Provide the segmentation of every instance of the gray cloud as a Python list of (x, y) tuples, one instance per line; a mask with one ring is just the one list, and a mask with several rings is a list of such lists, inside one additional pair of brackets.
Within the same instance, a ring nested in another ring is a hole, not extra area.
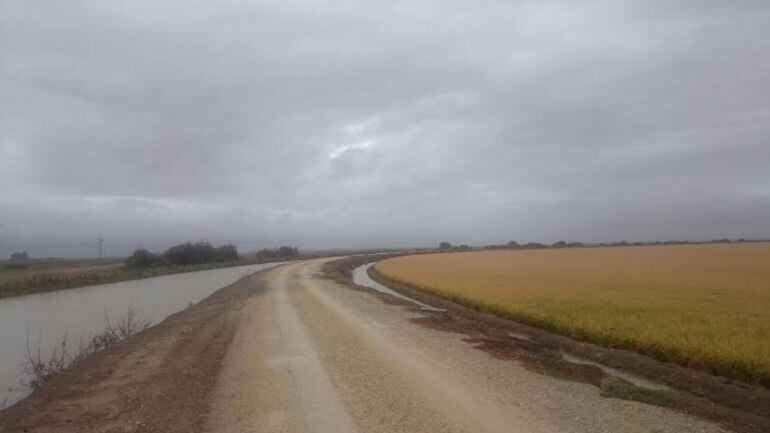
[(285, 242), (307, 247), (434, 245), (439, 240), (474, 243), (526, 240), (691, 239), (770, 236), (770, 8), (765, 1), (502, 1), (460, 2), (238, 1), (4, 1), (0, 25), (0, 256), (25, 247), (35, 255), (91, 256), (97, 236), (106, 238), (113, 254), (125, 254), (138, 245), (160, 248), (181, 240), (235, 241), (245, 250)]

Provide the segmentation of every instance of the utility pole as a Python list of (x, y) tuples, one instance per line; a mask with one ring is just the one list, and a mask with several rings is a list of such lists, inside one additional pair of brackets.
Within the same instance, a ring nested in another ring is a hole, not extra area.
[(104, 241), (102, 238), (98, 238), (97, 242), (98, 246), (99, 258), (101, 261), (103, 258), (103, 245)]

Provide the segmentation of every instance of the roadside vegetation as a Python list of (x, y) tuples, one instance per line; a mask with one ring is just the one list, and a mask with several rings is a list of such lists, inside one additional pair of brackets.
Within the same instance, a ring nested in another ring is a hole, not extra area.
[(162, 254), (155, 254), (145, 249), (137, 249), (126, 261), (125, 265), (127, 269), (133, 269), (152, 268), (174, 266), (184, 266), (217, 263), (232, 262), (237, 261), (239, 257), (236, 246), (231, 244), (224, 245), (217, 248), (206, 242), (180, 244), (172, 247)]
[(583, 248), (604, 247), (654, 246), (689, 245), (712, 244), (759, 242), (764, 242), (761, 240), (748, 240), (741, 238), (733, 240), (725, 238), (706, 241), (701, 241), (697, 242), (676, 240), (644, 242), (636, 241), (632, 242), (626, 241), (587, 244), (582, 242), (560, 240), (550, 244), (535, 242), (520, 243), (516, 241), (510, 241), (505, 244), (492, 244), (479, 247), (472, 247), (466, 244), (454, 245), (447, 241), (443, 241), (438, 244), (438, 250), (443, 252), (458, 251), (489, 250), (520, 250), (543, 249)]
[(41, 261), (30, 260), (27, 256), (22, 260), (8, 262), (0, 267), (0, 298), (130, 280), (186, 272), (190, 272), (225, 267), (249, 265), (296, 259), (301, 255), (296, 247), (284, 246), (272, 249), (264, 249), (252, 254), (240, 255), (235, 245), (229, 244), (215, 247), (206, 242), (178, 244), (161, 253), (155, 253), (145, 249), (137, 249), (124, 262), (116, 261), (62, 261), (59, 267), (48, 269), (57, 262), (49, 260)]
[(663, 360), (725, 376), (770, 385), (770, 266), (770, 243), (728, 243), (658, 247), (620, 248), (550, 249), (528, 251), (487, 251), (468, 253), (419, 255), (389, 259), (376, 263), (375, 270), (384, 277), (459, 302), (468, 306), (609, 347), (631, 349)]
[(23, 366), (28, 379), (26, 385), (33, 389), (37, 389), (45, 383), (83, 360), (90, 355), (96, 352), (107, 348), (138, 333), (150, 326), (150, 322), (137, 316), (133, 306), (129, 306), (124, 316), (116, 322), (111, 321), (105, 312), (105, 327), (102, 332), (94, 336), (88, 341), (79, 341), (75, 344), (69, 340), (66, 330), (59, 344), (44, 353), (40, 336), (35, 348), (30, 347), (29, 335), (27, 335), (27, 358)]

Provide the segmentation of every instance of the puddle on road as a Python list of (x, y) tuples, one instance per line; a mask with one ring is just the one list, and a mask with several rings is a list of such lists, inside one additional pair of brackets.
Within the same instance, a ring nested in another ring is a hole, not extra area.
[(565, 361), (575, 364), (581, 364), (594, 366), (599, 368), (607, 374), (613, 376), (623, 379), (639, 387), (655, 390), (667, 391), (671, 391), (671, 388), (663, 384), (651, 381), (647, 379), (637, 375), (613, 368), (591, 360), (571, 355), (562, 351), (561, 354)]
[(424, 311), (437, 312), (444, 312), (447, 310), (433, 307), (399, 293), (373, 280), (368, 274), (369, 268), (374, 265), (374, 262), (357, 267), (352, 271), (353, 281), (355, 284), (371, 288), (380, 292), (417, 305)]

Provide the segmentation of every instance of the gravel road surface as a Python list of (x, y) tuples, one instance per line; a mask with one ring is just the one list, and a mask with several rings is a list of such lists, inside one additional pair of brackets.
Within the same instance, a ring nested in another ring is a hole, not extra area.
[(213, 397), (207, 432), (542, 432), (719, 432), (718, 426), (666, 409), (639, 403), (601, 397), (595, 387), (541, 375), (525, 369), (515, 362), (497, 359), (467, 343), (457, 334), (430, 329), (409, 320), (423, 314), (411, 308), (388, 304), (367, 293), (355, 291), (328, 280), (319, 273), (323, 260), (286, 265), (263, 274), (264, 289), (249, 298), (240, 313), (240, 324), (226, 355)]

